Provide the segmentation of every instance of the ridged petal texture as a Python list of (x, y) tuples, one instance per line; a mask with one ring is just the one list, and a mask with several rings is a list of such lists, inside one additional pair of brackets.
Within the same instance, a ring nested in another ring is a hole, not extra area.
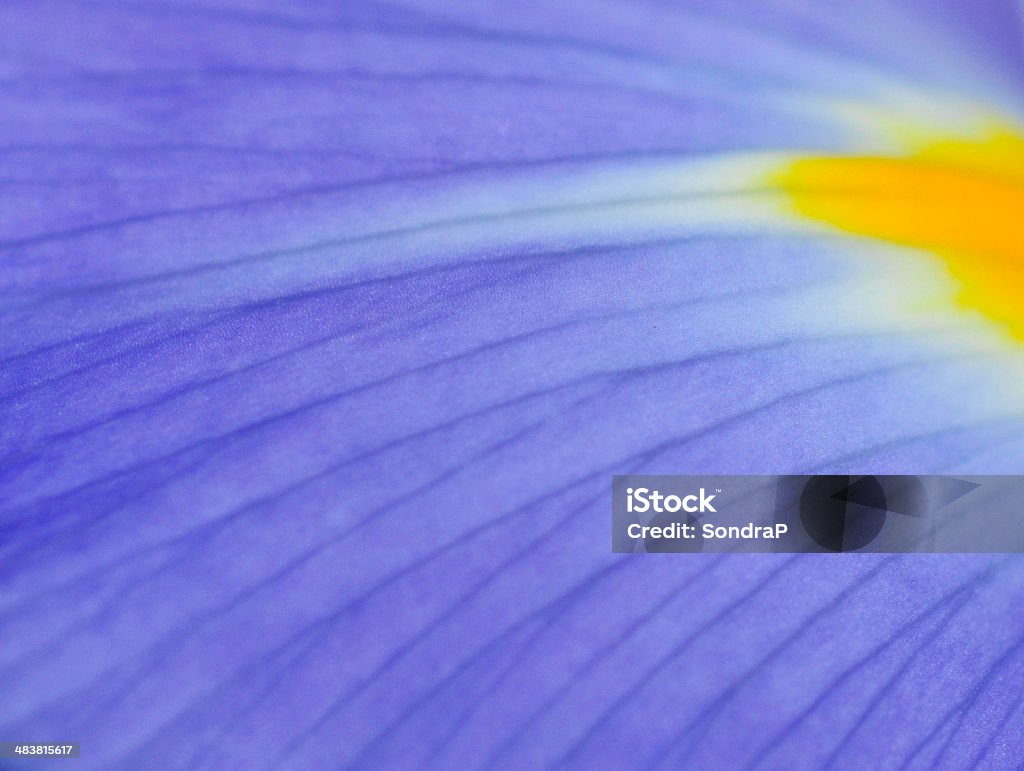
[(0, 14), (0, 740), (82, 742), (81, 769), (581, 768), (808, 769), (1017, 768), (1024, 757), (1024, 560), (1013, 555), (611, 555), (610, 476), (617, 473), (1024, 473), (1021, 115), (1024, 84), (1020, 5), (1009, 0), (586, 2), (202, 0), (4, 0)]

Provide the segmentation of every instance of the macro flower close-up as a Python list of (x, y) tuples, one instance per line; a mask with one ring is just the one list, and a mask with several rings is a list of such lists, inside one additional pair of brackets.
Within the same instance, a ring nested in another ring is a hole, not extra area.
[[(0, 768), (165, 769), (1020, 769), (1024, 763), (1024, 575), (1024, 527), (992, 549), (849, 548), (867, 553), (612, 553), (612, 478), (626, 475), (1007, 476), (1024, 473), (1024, 6), (1014, 0), (778, 0), (352, 1), (307, 0), (6, 0), (0, 10), (0, 746), (75, 743), (77, 757), (2, 756)], [(715, 514), (711, 485), (694, 499)]]

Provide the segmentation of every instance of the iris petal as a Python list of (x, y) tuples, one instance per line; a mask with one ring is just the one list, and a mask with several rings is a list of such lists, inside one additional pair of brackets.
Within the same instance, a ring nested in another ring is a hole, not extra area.
[(981, 311), (1006, 327), (1014, 338), (1024, 339), (1024, 311), (1020, 302), (1024, 279), (1024, 262), (1017, 239), (1019, 232), (1016, 220), (1024, 205), (1024, 140), (1012, 133), (999, 133), (976, 142), (937, 142), (907, 158), (863, 157), (801, 158), (791, 163), (777, 181), (790, 192), (799, 211), (811, 217), (833, 223), (844, 230), (934, 251), (946, 260), (954, 277), (964, 285), (961, 303)]
[(619, 558), (608, 553), (607, 489), (614, 472), (1019, 473), (1024, 453), (1021, 348), (962, 294), (974, 261), (949, 270), (929, 238), (901, 238), (795, 202), (773, 175), (795, 159), (898, 158), (910, 156), (893, 126), (922, 125), (959, 138), (993, 113), (1019, 124), (1021, 55), (1015, 3), (873, 2), (857, 8), (813, 3), (524, 3), (299, 4), (218, 0), (191, 4), (10, 2), (0, 10), (11, 43), (1, 56), (0, 319), (0, 625), (0, 727), (8, 739), (82, 741), (83, 768), (630, 767), (1014, 766), (1021, 754), (1021, 564), (1001, 556)]

